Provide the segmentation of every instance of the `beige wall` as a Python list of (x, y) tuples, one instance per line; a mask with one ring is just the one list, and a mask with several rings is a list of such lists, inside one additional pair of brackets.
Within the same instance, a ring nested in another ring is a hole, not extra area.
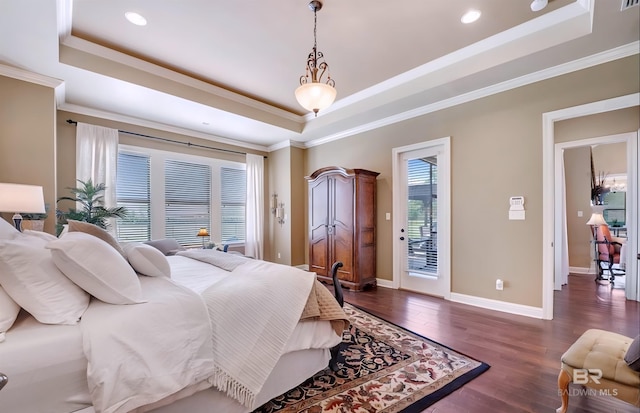
[[(570, 267), (589, 268), (591, 264), (590, 227), (586, 225), (591, 215), (590, 201), (591, 185), (590, 148), (587, 146), (583, 147), (573, 148), (564, 150), (567, 223), (567, 239)], [(582, 217), (578, 216), (578, 211), (582, 211)]]
[(300, 148), (292, 147), (290, 163), (291, 195), (290, 222), (291, 220), (291, 265), (298, 265), (305, 264), (308, 252), (306, 246), (306, 242), (308, 242), (308, 233), (306, 229), (306, 193), (307, 183), (304, 178), (305, 172), (305, 162), (306, 150)]
[[(620, 60), (516, 89), (309, 149), (307, 173), (331, 164), (352, 168), (363, 168), (381, 172), (378, 180), (377, 277), (392, 280), (392, 222), (383, 220), (385, 212), (391, 212), (392, 201), (391, 182), (391, 154), (392, 148), (451, 135), (452, 155), (452, 267), (452, 292), (538, 307), (542, 304), (542, 113), (636, 92), (640, 90), (638, 76), (638, 55)], [(521, 194), (525, 197), (526, 221), (508, 221), (508, 197)], [(495, 278), (505, 279), (505, 291), (495, 291)]]
[(265, 259), (275, 262), (290, 265), (291, 263), (291, 230), (292, 226), (291, 215), (292, 208), (291, 199), (291, 147), (287, 147), (269, 153), (270, 161), (270, 170), (269, 195), (277, 194), (278, 203), (283, 203), (287, 218), (283, 224), (278, 224), (277, 220), (274, 215), (270, 212), (266, 221), (271, 234), (270, 241), (270, 255), (265, 255)]
[[(45, 223), (45, 231), (55, 233), (56, 167), (56, 138), (55, 121), (56, 117), (54, 89), (11, 78), (0, 76), (0, 182), (26, 184), (43, 186), (45, 202), (49, 208), (49, 216)], [(13, 213), (6, 213), (1, 215), (9, 222)]]

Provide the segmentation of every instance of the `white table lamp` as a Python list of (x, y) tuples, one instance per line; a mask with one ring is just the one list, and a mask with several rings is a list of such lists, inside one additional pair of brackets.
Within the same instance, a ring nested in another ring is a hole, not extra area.
[(0, 183), (0, 211), (5, 212), (14, 212), (13, 221), (17, 230), (21, 231), (21, 225), (22, 217), (19, 213), (46, 213), (45, 208), (43, 192), (43, 188), (40, 186), (6, 183)]

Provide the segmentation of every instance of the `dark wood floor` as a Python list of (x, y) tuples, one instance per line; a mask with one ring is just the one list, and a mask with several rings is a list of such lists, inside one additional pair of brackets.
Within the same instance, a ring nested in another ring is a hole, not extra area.
[[(570, 275), (568, 285), (554, 294), (554, 320), (548, 321), (482, 309), (410, 292), (379, 287), (370, 291), (356, 292), (345, 291), (345, 300), (383, 318), (489, 364), (491, 368), (487, 372), (427, 409), (423, 412), (447, 413), (552, 412), (561, 405), (556, 384), (561, 354), (588, 328), (600, 328), (635, 337), (640, 331), (640, 307), (638, 302), (626, 300), (622, 289), (612, 289), (607, 282), (597, 285), (590, 276)], [(569, 402), (569, 413), (638, 413), (638, 408), (608, 396), (572, 396)], [(569, 388), (580, 389), (576, 384)]]

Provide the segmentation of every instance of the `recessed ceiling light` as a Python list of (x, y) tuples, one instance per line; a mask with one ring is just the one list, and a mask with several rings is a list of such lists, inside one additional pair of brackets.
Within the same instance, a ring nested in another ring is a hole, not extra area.
[(124, 16), (128, 19), (127, 20), (136, 25), (140, 26), (144, 26), (147, 24), (147, 20), (141, 15), (135, 12), (126, 12)]
[(481, 12), (477, 10), (469, 10), (468, 12), (464, 14), (461, 18), (461, 22), (465, 24), (468, 24), (474, 22), (479, 19), (480, 15), (481, 17)]
[(548, 2), (548, 0), (534, 0), (531, 4), (530, 6), (532, 11), (536, 12), (541, 10), (545, 8), (547, 6)]

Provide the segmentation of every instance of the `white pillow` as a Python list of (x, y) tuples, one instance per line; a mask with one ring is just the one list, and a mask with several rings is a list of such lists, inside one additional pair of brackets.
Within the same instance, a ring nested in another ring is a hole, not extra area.
[(69, 232), (62, 237), (47, 244), (47, 248), (51, 249), (52, 258), (56, 266), (71, 280), (83, 289), (98, 299), (111, 304), (131, 304), (144, 302), (141, 296), (141, 286), (137, 275), (122, 255), (106, 242), (92, 235), (82, 232)]
[(22, 235), (26, 235), (36, 237), (46, 241), (50, 241), (58, 239), (57, 238), (57, 237), (51, 234), (44, 232), (40, 231), (28, 230), (24, 230)]
[(105, 242), (111, 246), (115, 249), (126, 259), (126, 256), (122, 248), (117, 240), (108, 232), (100, 227), (96, 225), (81, 221), (68, 220), (68, 232), (83, 232), (89, 234), (98, 238)]
[(0, 219), (0, 240), (12, 239), (21, 234), (20, 233), (17, 229), (16, 229), (14, 225), (1, 218)]
[(50, 324), (76, 324), (86, 309), (89, 303), (89, 295), (67, 278), (55, 265), (52, 259), (51, 252), (44, 248), (47, 242), (39, 238), (31, 236), (21, 236), (13, 240), (6, 240), (0, 241), (0, 284), (14, 301), (31, 314), (41, 323)]
[(162, 252), (156, 248), (146, 244), (138, 243), (125, 244), (124, 248), (128, 261), (136, 272), (148, 276), (171, 277), (171, 269), (168, 260)]
[(20, 306), (6, 293), (4, 289), (0, 285), (0, 342), (4, 341), (4, 335), (7, 330), (12, 326), (16, 319), (20, 310)]

